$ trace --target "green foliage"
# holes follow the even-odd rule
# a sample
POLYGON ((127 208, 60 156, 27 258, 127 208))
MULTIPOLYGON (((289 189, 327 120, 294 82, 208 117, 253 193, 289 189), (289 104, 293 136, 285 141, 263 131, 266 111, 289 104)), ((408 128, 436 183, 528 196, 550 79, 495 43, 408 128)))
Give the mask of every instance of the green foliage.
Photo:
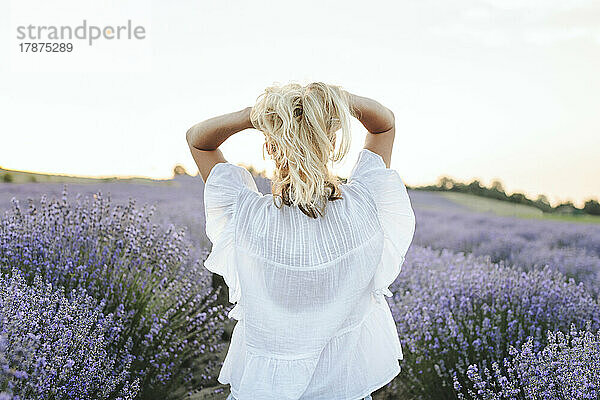
POLYGON ((600 215, 600 204, 597 200, 591 199, 585 203, 583 210, 585 213, 593 215, 600 215))
POLYGON ((176 165, 175 166, 173 172, 174 176, 187 175, 189 175, 188 174, 186 170, 182 165, 178 164, 176 165))
POLYGON ((9 173, 5 173, 2 179, 4 183, 12 183, 14 180, 13 175, 9 173))
POLYGON ((592 215, 600 215, 600 205, 597 200, 592 199, 588 200, 582 209, 578 208, 571 202, 566 202, 552 207, 545 195, 539 195, 536 200, 529 199, 525 194, 517 192, 508 195, 505 190, 502 184, 499 180, 494 180, 489 187, 484 187, 478 179, 468 183, 459 182, 447 176, 443 176, 438 180, 437 184, 410 188, 417 190, 442 191, 449 191, 475 195, 487 198, 490 198, 534 207, 546 213, 556 213, 575 215, 589 214, 592 215))

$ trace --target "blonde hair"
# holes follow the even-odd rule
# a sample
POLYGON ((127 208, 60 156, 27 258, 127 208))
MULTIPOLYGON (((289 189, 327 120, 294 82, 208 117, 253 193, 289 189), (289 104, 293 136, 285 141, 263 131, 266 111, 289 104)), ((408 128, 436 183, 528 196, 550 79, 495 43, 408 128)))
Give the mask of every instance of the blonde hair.
POLYGON ((265 135, 265 145, 270 147, 276 170, 272 182, 272 192, 275 205, 280 208, 282 204, 289 206, 298 206, 308 217, 317 218, 317 214, 324 216, 327 201, 341 199, 339 179, 330 172, 326 164, 340 161, 348 152, 351 140, 350 123, 351 112, 349 102, 349 94, 338 86, 315 82, 305 86, 295 83, 267 87, 259 97, 250 114, 251 123, 265 135), (340 136, 335 134, 341 130, 340 136))

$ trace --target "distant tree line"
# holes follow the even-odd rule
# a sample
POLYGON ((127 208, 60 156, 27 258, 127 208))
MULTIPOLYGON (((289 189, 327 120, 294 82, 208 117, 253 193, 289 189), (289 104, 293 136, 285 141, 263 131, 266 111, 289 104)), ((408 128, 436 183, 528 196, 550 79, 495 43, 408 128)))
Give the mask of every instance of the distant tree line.
POLYGON ((590 199, 586 201, 583 208, 578 208, 571 202, 564 202, 553 207, 549 202, 545 195, 540 195, 534 200, 528 198, 525 194, 517 192, 508 195, 505 190, 502 184, 499 180, 492 181, 490 187, 486 187, 481 184, 479 180, 474 180, 469 183, 464 183, 456 181, 449 177, 444 176, 439 179, 437 184, 424 186, 414 187, 411 189, 418 190, 441 191, 448 191, 471 194, 483 197, 506 201, 536 207, 544 212, 555 213, 581 214, 600 215, 600 203, 594 199, 590 199))

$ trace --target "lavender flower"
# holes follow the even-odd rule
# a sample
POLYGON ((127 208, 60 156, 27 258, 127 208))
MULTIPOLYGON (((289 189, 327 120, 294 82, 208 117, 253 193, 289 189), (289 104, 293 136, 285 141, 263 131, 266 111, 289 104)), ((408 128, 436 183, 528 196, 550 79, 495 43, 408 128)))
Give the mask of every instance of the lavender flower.
POLYGON ((600 331, 593 333, 589 325, 583 330, 578 330, 574 324, 568 334, 558 331, 547 331, 547 345, 536 352, 533 337, 528 338, 519 350, 511 348, 510 356, 504 359, 502 369, 497 362, 492 364, 492 369, 479 370, 476 365, 471 365, 469 377, 471 388, 460 387, 457 391, 458 400, 492 400, 515 399, 531 400, 540 399, 571 399, 575 400, 596 399, 600 397, 600 331))
POLYGON ((600 288, 600 224, 580 224, 555 221, 524 219, 497 216, 485 213, 468 212, 445 202, 434 203, 430 198, 438 196, 428 193, 414 192, 417 226, 414 243, 439 249, 447 249, 490 257, 492 261, 514 265, 524 270, 547 265, 584 284, 591 293, 598 296, 600 288))
POLYGON ((112 205, 109 199, 98 193, 91 198, 78 196, 75 201, 69 202, 65 188, 62 198, 49 200, 43 195, 38 206, 32 200, 24 210, 15 199, 13 208, 0 223, 0 271, 13 267, 21 271, 27 281, 31 282, 38 276, 55 287, 65 287, 67 295, 71 289, 81 288, 102 303, 104 313, 112 313, 125 322, 123 328, 114 332, 112 352, 118 352, 128 341, 132 341, 132 352, 136 358, 131 371, 141 378, 142 398, 166 398, 173 388, 187 385, 195 388, 208 385, 215 380, 211 373, 216 355, 225 345, 219 340, 223 330, 224 308, 214 303, 218 292, 212 291, 210 275, 206 274, 200 262, 189 258, 189 244, 185 239, 183 231, 171 225, 165 229, 151 222, 154 209, 146 207, 138 209, 132 199, 127 205, 112 205))
POLYGON ((455 399, 453 380, 465 387, 469 381, 469 366, 475 365, 480 369, 491 368, 493 362, 500 362, 507 357, 511 346, 520 346, 531 337, 532 348, 537 351, 545 345, 547 330, 568 330, 571 324, 582 328, 588 320, 594 329, 600 328, 600 306, 583 287, 565 279, 562 274, 547 267, 526 272, 493 263, 488 259, 444 250, 440 251, 414 246, 409 252, 401 275, 392 287, 394 294, 391 304, 404 351, 403 371, 392 385, 400 396, 423 398, 455 399))
POLYGON ((118 354, 109 352, 114 340, 111 331, 124 329, 122 322, 112 314, 104 315, 99 304, 83 290, 75 290, 67 297, 63 288, 54 289, 51 284, 43 283, 40 277, 35 278, 32 286, 28 286, 18 270, 13 268, 10 276, 0 272, 0 390, 4 390, 4 398, 23 399, 115 399, 124 397, 133 398, 137 395, 139 381, 130 377, 131 365, 135 358, 130 354, 131 341, 118 354))

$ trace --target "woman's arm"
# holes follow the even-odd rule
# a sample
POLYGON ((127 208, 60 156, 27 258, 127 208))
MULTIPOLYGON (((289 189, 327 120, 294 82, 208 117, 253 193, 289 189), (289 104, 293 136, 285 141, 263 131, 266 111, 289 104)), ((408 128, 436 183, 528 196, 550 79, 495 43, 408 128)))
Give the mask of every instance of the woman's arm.
POLYGON ((199 170, 201 177, 205 183, 210 172, 215 164, 226 161, 222 153, 218 148, 227 138, 240 131, 254 127, 250 121, 250 116, 251 106, 242 110, 222 115, 208 119, 193 126, 186 132, 186 137, 190 150, 199 170))
POLYGON ((217 149, 227 138, 240 131, 253 127, 249 117, 252 107, 248 107, 242 110, 214 117, 196 124, 189 129, 186 134, 186 138, 189 146, 199 150, 208 151, 217 149))
POLYGON ((361 122, 368 132, 365 139, 365 143, 364 147, 380 155, 388 168, 390 167, 392 150, 395 134, 395 117, 392 111, 373 99, 352 94, 349 93, 350 104, 353 115, 361 122))

